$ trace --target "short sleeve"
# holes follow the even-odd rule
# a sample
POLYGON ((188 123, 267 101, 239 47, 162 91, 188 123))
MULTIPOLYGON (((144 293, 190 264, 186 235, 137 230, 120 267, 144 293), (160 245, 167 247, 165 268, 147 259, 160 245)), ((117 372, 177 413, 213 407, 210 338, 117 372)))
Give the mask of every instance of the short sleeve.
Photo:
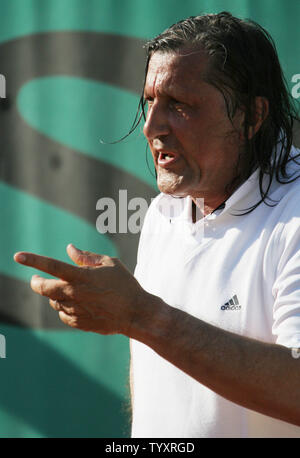
MULTIPOLYGON (((279 261, 277 267, 277 272, 276 279, 273 286, 273 293, 275 297, 273 312, 273 324, 272 331, 277 343, 290 348, 300 348, 300 217, 295 216, 287 222, 282 222, 282 230, 280 242, 277 248, 280 253, 279 261)), ((274 262, 277 262, 279 256, 274 256, 274 262)))

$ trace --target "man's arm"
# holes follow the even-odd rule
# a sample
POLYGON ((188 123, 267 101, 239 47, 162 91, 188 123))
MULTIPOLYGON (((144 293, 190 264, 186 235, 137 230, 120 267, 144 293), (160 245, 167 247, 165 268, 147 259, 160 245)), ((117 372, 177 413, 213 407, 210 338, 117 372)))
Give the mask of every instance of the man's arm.
POLYGON ((144 305, 148 310, 148 315, 142 314, 136 319, 131 332, 135 339, 151 347, 154 351, 190 376, 225 398, 233 402, 266 415, 300 426, 300 360, 293 358, 290 349, 276 344, 269 344, 232 333, 211 325, 184 312, 166 304, 158 297, 149 295, 149 303, 144 305))
POLYGON ((105 334, 120 333, 146 344, 161 356, 190 376, 225 398, 233 402, 266 415, 300 426, 300 360, 293 358, 289 349, 279 345, 264 343, 217 328, 167 304, 161 299, 145 291, 127 269, 117 259, 80 251, 70 245, 67 252, 77 266, 30 253, 19 253, 14 256, 16 261, 54 275, 58 280, 36 276, 32 278, 31 286, 34 291, 50 298, 50 305, 59 312, 60 319, 67 325, 80 329, 105 334))

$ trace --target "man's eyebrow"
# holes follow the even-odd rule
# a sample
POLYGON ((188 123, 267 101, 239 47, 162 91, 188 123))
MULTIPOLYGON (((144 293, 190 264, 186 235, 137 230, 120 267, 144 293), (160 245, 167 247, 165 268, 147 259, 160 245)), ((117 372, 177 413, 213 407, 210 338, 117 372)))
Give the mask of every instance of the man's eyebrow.
POLYGON ((151 98, 157 95, 164 97, 172 97, 177 94, 177 95, 182 94, 182 88, 180 88, 180 86, 172 84, 167 85, 169 86, 167 87, 160 87, 155 89, 157 90, 153 90, 153 87, 150 85, 147 86, 145 85, 143 93, 144 98, 150 97, 151 98))

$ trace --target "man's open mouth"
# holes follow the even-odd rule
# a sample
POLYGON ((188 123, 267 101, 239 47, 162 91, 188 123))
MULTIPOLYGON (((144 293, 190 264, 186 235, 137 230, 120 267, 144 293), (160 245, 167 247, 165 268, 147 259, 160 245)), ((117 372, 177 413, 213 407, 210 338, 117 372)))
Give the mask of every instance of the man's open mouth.
POLYGON ((178 160, 179 156, 175 154, 172 152, 159 152, 158 158, 157 161, 158 165, 162 167, 166 167, 172 164, 176 161, 178 160))

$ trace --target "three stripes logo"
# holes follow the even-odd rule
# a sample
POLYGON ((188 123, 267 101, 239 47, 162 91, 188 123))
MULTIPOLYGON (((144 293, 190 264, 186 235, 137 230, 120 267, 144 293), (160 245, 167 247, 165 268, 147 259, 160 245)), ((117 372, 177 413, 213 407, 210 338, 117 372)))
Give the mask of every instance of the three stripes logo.
POLYGON ((230 300, 220 307, 220 309, 224 311, 229 310, 239 310, 241 309, 241 305, 240 305, 238 300, 237 295, 234 295, 230 300))

